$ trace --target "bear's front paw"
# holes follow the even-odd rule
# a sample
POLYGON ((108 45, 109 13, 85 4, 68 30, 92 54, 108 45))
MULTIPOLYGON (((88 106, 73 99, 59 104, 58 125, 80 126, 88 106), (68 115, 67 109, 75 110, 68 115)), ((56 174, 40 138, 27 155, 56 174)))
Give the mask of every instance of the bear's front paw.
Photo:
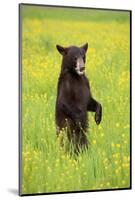
POLYGON ((100 115, 96 113, 95 116, 95 121, 97 125, 99 125, 101 121, 101 116, 100 115))
POLYGON ((102 108, 101 104, 98 104, 97 109, 95 115, 95 121, 97 125, 99 125, 101 121, 102 115, 102 108))
POLYGON ((101 115, 102 117, 101 112, 96 112, 95 115, 95 121, 97 125, 99 125, 101 121, 101 115))

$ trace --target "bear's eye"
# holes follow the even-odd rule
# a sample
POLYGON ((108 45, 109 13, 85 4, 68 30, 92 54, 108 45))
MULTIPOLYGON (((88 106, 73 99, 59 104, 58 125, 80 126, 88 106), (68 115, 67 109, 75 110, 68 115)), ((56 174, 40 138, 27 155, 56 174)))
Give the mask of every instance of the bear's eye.
POLYGON ((77 60, 77 56, 75 56, 74 58, 75 62, 77 60))

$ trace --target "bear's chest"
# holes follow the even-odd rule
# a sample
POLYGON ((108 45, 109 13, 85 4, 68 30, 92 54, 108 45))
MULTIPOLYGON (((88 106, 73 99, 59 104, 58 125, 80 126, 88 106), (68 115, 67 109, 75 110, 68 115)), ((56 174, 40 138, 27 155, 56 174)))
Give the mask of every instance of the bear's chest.
POLYGON ((88 99, 89 101, 90 94, 89 87, 87 82, 85 78, 86 77, 82 77, 78 79, 72 79, 70 82, 70 89, 71 93, 69 94, 71 94, 71 98, 76 101, 82 103, 87 103, 88 99))

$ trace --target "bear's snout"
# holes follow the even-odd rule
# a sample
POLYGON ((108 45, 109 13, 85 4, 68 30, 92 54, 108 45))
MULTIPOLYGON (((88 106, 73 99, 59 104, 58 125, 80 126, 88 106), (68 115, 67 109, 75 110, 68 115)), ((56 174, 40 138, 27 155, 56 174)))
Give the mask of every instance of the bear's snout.
POLYGON ((77 74, 79 75, 83 75, 84 73, 85 67, 84 66, 84 62, 83 58, 78 58, 76 64, 76 68, 75 69, 77 74))

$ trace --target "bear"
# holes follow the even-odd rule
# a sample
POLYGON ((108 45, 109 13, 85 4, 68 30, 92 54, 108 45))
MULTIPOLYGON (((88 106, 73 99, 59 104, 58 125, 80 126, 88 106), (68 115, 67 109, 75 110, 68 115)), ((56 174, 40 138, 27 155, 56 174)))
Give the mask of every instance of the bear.
POLYGON ((83 149, 88 149, 87 128, 88 130, 88 116, 87 112, 95 112, 95 121, 97 125, 100 124, 102 116, 102 107, 100 103, 95 100, 92 96, 89 82, 85 74, 85 70, 86 54, 88 47, 88 43, 87 43, 80 47, 75 46, 63 47, 59 45, 56 45, 57 50, 62 56, 62 61, 60 74, 58 79, 57 90, 56 105, 55 112, 55 116, 57 133, 58 137, 62 131, 62 130, 66 130, 67 137, 70 143, 72 143, 74 147, 74 152, 78 153, 83 149))

